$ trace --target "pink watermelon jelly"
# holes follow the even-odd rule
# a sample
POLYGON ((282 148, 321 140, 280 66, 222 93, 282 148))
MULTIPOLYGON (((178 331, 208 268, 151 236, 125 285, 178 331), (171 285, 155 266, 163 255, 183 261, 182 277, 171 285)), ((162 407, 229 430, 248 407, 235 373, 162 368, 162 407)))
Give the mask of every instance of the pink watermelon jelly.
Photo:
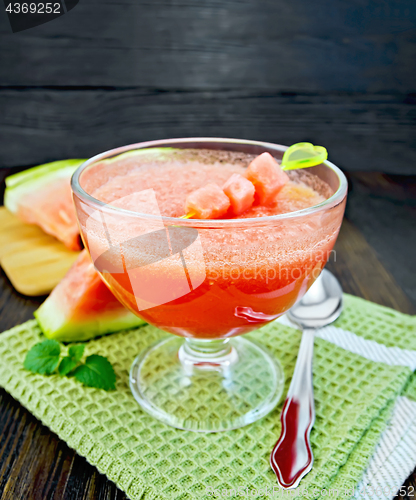
MULTIPOLYGON (((267 205, 253 204, 237 216, 226 213, 222 217, 236 219, 234 224, 218 220, 205 222, 192 219, 184 221, 185 227, 196 227, 200 245, 188 246, 180 256, 177 249, 171 256, 149 264, 149 258, 154 257, 153 247, 144 240, 136 245, 125 246, 121 256, 123 262, 104 272, 102 276, 117 298, 146 321, 172 333, 206 339, 233 336, 255 329, 284 313, 309 287, 322 269, 336 240, 346 202, 341 203, 329 211, 292 218, 244 224, 246 218, 261 218, 304 209, 322 202, 334 193, 326 183, 307 171, 280 172, 277 163, 270 155, 262 155, 258 158, 239 152, 211 150, 175 149, 152 154, 144 152, 97 163, 88 168, 80 179, 81 186, 96 199, 116 206, 120 198, 151 189, 162 217, 180 217, 192 210, 207 203, 207 212, 199 212, 198 217, 214 215, 210 211, 214 205, 218 216, 231 206, 239 212, 244 206, 245 195, 240 198, 234 193, 229 199, 220 187, 235 182, 234 174, 247 177, 256 187, 257 194, 267 205), (137 283, 144 292, 151 291, 150 307, 142 307, 138 299, 137 283), (187 291, 170 300, 159 300, 162 295, 181 287, 187 291), (185 275, 182 257, 186 263, 185 275)), ((146 233, 158 234, 167 226, 175 231, 181 224, 177 221, 160 221, 161 227, 150 228, 148 217, 144 223, 140 216, 112 213, 105 230, 98 222, 89 223, 89 213, 75 196, 80 225, 91 254, 100 255, 108 231, 113 241, 128 241, 135 237, 132 228, 135 223, 145 224, 146 233)), ((120 259, 119 250, 114 246, 114 259, 120 259)), ((143 302, 150 296, 142 296, 143 302)))
POLYGON ((230 200, 231 206, 231 212, 233 216, 237 216, 241 214, 251 207, 254 201, 255 189, 253 183, 241 175, 239 174, 233 174, 223 186, 223 190, 230 200))
POLYGON ((268 153, 263 153, 253 160, 248 167, 246 173, 246 177, 254 184, 259 203, 263 205, 271 203, 283 186, 289 182, 289 177, 280 167, 275 159, 268 153))

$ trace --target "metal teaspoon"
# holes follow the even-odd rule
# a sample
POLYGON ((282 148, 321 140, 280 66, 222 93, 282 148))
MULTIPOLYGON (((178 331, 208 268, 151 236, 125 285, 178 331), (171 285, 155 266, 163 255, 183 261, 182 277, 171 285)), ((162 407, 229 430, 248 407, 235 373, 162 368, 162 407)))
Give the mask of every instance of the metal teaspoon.
POLYGON ((302 299, 291 308, 288 313, 289 319, 303 330, 301 342, 293 376, 283 408, 281 416, 282 429, 280 437, 271 454, 270 460, 271 466, 277 477, 279 484, 285 489, 291 489, 298 486, 301 479, 312 469, 313 457, 310 441, 310 433, 315 420, 312 368, 314 337, 315 329, 328 325, 337 319, 341 313, 343 305, 342 290, 341 286, 333 274, 324 269, 321 274, 302 299))

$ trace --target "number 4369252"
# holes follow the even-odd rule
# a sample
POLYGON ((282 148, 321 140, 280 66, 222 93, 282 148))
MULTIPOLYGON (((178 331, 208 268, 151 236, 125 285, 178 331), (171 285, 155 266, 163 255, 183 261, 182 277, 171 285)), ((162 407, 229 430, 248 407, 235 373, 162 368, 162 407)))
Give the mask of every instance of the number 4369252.
POLYGON ((15 3, 9 3, 6 8, 6 12, 11 13, 19 14, 20 13, 25 14, 29 13, 34 14, 42 14, 61 13, 61 4, 56 2, 57 3, 21 3, 23 4, 15 3))

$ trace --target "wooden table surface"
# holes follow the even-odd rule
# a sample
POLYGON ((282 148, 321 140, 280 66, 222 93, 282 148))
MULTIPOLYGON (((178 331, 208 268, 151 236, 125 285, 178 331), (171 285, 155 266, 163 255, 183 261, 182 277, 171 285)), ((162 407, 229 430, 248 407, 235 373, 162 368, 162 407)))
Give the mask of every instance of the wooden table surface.
MULTIPOLYGON (((54 434, 4 391, 0 389, 0 492, 0 500, 16 500, 27 499, 32 500, 123 499, 128 498, 115 485, 71 449, 54 434)), ((336 262, 333 258, 327 267, 339 278, 344 291, 409 314, 416 314, 415 307, 379 257, 379 252, 369 244, 357 226, 350 221, 347 213, 335 249, 336 262)), ((16 293, 5 276, 1 271, 0 276, 0 321, 1 331, 32 318, 33 312, 45 298, 28 298, 16 293)), ((416 472, 407 479, 406 485, 416 486, 416 472)))

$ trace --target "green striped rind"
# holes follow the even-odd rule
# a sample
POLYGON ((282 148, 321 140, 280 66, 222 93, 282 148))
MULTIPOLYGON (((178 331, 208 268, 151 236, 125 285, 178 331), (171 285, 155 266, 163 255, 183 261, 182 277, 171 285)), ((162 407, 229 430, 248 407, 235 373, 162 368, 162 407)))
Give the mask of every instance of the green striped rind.
POLYGON ((137 327, 145 323, 142 319, 138 317, 126 309, 115 312, 99 312, 92 315, 91 319, 83 321, 74 321, 67 317, 52 298, 48 298, 34 314, 42 331, 47 338, 65 342, 74 342, 85 341, 103 335, 123 330, 137 327))

